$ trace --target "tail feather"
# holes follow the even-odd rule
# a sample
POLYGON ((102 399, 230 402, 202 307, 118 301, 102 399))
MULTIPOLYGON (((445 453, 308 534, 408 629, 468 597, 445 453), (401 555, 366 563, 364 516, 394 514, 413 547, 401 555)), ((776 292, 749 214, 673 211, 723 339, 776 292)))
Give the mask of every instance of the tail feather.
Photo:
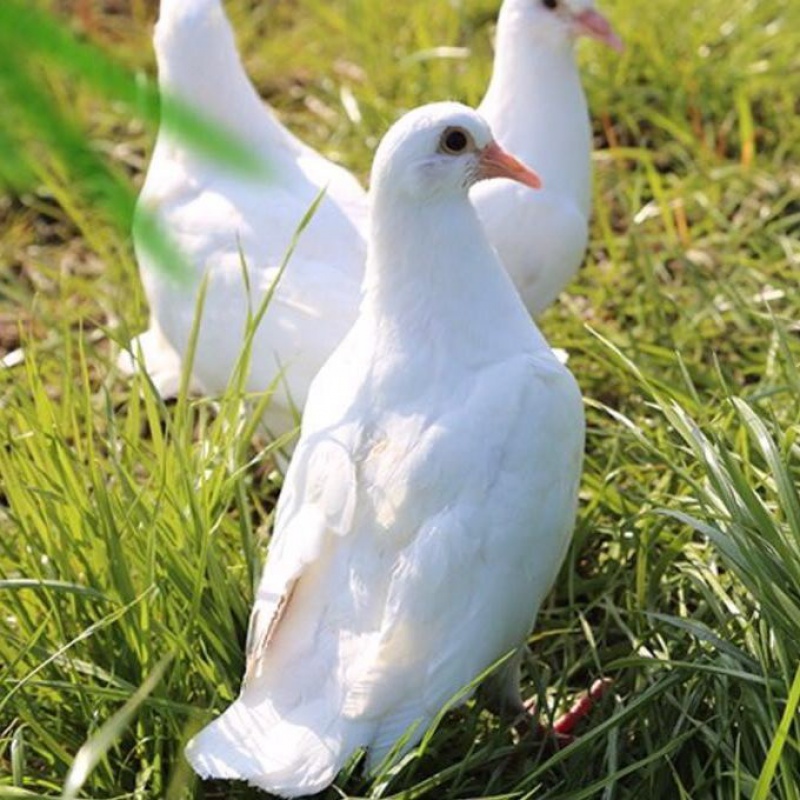
POLYGON ((279 713, 269 701, 253 704, 241 697, 216 720, 204 729, 187 745, 186 756, 194 770, 204 778, 238 779, 284 798, 301 797, 319 792, 330 784, 352 754, 369 739, 362 723, 351 723, 333 714, 319 702, 279 713))

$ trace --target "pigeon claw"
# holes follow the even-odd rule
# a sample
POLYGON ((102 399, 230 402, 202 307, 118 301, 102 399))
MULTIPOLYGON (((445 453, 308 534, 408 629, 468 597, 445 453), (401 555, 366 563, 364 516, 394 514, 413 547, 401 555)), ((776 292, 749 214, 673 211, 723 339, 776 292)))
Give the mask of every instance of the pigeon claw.
POLYGON ((514 723, 513 729, 517 736, 521 738, 533 732, 537 738, 550 740, 558 750, 565 747, 575 741, 574 731, 577 727, 592 711, 605 695, 613 684, 613 680, 609 678, 602 678, 595 681, 587 692, 581 693, 574 701, 570 709, 549 725, 535 719, 537 715, 537 698, 532 698, 524 703, 525 714, 514 723))
POLYGON ((574 741, 573 732, 579 723, 590 714, 595 705, 601 700, 613 683, 611 679, 603 678, 595 681, 587 692, 580 695, 566 713, 556 719, 552 726, 552 730, 556 737, 568 737, 574 741))

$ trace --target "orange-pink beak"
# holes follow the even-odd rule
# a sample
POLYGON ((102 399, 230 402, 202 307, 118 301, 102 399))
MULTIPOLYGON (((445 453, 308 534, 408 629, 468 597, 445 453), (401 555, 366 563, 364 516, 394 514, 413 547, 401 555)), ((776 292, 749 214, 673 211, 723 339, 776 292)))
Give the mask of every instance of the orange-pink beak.
POLYGON ((604 43, 613 49, 619 52, 624 51, 624 44, 614 31, 607 19, 601 14, 594 9, 590 9, 577 14, 574 18, 576 31, 580 35, 585 35, 598 40, 604 43))
POLYGON ((541 180, 535 172, 504 150, 495 142, 491 142, 480 151, 478 179, 503 178, 514 180, 534 189, 539 189, 542 185, 541 180))

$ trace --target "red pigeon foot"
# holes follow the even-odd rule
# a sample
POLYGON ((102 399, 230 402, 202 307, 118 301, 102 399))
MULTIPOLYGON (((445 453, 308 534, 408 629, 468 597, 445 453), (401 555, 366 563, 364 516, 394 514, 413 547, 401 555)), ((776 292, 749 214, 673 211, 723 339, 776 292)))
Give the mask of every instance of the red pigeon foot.
POLYGON ((613 684, 613 680, 609 678, 603 678, 595 681, 591 686, 588 692, 584 692, 577 697, 568 711, 561 715, 550 725, 543 724, 537 717, 536 698, 532 698, 525 703, 526 717, 515 722, 514 729, 520 737, 534 730, 538 737, 553 740, 557 748, 565 747, 575 741, 574 731, 581 721, 587 717, 613 684))

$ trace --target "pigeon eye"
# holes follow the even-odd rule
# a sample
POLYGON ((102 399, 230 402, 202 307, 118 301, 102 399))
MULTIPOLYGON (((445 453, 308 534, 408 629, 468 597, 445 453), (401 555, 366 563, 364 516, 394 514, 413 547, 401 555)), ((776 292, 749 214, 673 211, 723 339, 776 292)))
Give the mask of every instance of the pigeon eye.
POLYGON ((456 155, 465 151, 471 143, 471 137, 466 131, 460 128, 448 128, 442 135, 440 142, 440 150, 445 153, 456 155))
POLYGON ((549 10, 553 10, 557 8, 559 0, 541 0, 543 6, 549 10))

